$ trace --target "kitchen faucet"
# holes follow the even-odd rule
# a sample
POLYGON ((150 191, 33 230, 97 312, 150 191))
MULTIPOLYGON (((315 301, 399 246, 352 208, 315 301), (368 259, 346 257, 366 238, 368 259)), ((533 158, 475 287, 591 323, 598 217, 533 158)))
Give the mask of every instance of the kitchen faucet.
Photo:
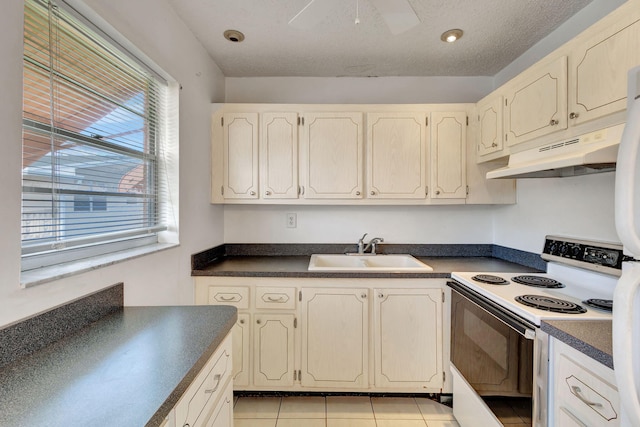
POLYGON ((359 240, 357 244, 358 250, 357 254, 361 255, 366 253, 370 248, 370 252, 372 255, 376 255, 376 246, 380 243, 384 242, 384 239, 379 237, 372 238, 365 246, 364 239, 369 233, 365 233, 359 240))

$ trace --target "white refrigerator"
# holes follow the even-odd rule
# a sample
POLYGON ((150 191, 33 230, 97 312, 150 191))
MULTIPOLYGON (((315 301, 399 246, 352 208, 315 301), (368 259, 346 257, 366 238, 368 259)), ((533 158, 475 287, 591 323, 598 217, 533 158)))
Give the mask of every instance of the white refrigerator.
POLYGON ((621 405, 621 426, 640 426, 640 67, 635 67, 629 71, 628 81, 629 85, 627 113, 627 121, 619 148, 616 170, 615 185, 615 220, 617 233, 625 251, 625 260, 622 265, 622 275, 616 286, 614 294, 613 329, 613 349, 614 369, 621 405))

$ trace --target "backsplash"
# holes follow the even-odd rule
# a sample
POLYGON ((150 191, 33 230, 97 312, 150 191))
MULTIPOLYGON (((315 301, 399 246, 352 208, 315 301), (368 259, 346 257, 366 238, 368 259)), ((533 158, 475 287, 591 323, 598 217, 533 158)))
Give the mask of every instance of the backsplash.
MULTIPOLYGON (((382 244, 379 248, 379 254, 410 254, 417 257, 492 257, 512 262, 539 270, 546 271, 546 262, 536 253, 527 252, 492 244, 382 244)), ((356 245, 340 244, 238 244, 228 243, 192 255, 191 260, 192 270, 201 269, 212 263, 223 259, 228 256, 309 256, 315 253, 333 253, 338 254, 357 251, 356 245)))
POLYGON ((0 329, 0 368, 20 358, 35 352, 69 335, 110 314, 122 309, 124 298, 124 287, 122 282, 108 288, 88 295, 15 324, 0 329))

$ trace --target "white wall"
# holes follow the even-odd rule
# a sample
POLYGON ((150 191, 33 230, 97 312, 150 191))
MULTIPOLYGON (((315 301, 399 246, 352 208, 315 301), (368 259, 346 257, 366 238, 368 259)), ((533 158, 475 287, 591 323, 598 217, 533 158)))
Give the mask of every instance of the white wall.
POLYGON ((359 103, 367 104, 410 103, 462 103, 475 102, 493 90, 493 77, 370 77, 254 77, 252 78, 226 78, 226 102, 231 103, 359 103))
POLYGON ((181 304, 192 302, 192 283, 190 275, 190 254, 223 243, 223 209, 209 204, 210 149, 209 145, 210 103, 224 101, 224 79, 223 75, 185 25, 178 18, 165 0, 86 0, 87 4, 168 73, 184 86, 180 94, 180 174, 179 178, 180 218, 180 247, 24 290, 19 287, 20 253, 20 197, 22 70, 22 39, 23 1, 4 2, 0 20, 1 35, 0 40, 0 79, 2 83, 2 101, 0 105, 0 127, 2 134, 3 154, 0 158, 1 203, 0 244, 0 327, 120 281, 125 282, 125 305, 181 304))
POLYGON ((618 242, 614 221, 614 186, 615 172, 567 178, 525 179, 518 180, 518 203, 515 205, 496 207, 494 212, 494 243, 505 246, 537 253, 541 251, 545 235, 549 234, 587 238, 606 241, 618 242))
POLYGON ((233 205, 225 207, 225 241, 236 243, 340 243, 355 244, 364 233, 369 233, 368 238, 383 237, 386 243, 492 243, 492 206, 360 206, 267 206, 233 205), (286 213, 297 213, 297 229, 286 228, 286 213))

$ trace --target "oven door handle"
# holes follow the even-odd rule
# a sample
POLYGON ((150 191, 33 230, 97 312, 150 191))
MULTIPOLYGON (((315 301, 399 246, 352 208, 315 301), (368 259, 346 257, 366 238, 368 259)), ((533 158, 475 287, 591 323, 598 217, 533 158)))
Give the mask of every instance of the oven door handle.
POLYGON ((446 284, 464 298, 477 305, 482 309, 517 332, 525 338, 532 340, 535 338, 535 334, 536 326, 508 312, 505 308, 474 291, 459 283, 454 281, 450 281, 446 284))

